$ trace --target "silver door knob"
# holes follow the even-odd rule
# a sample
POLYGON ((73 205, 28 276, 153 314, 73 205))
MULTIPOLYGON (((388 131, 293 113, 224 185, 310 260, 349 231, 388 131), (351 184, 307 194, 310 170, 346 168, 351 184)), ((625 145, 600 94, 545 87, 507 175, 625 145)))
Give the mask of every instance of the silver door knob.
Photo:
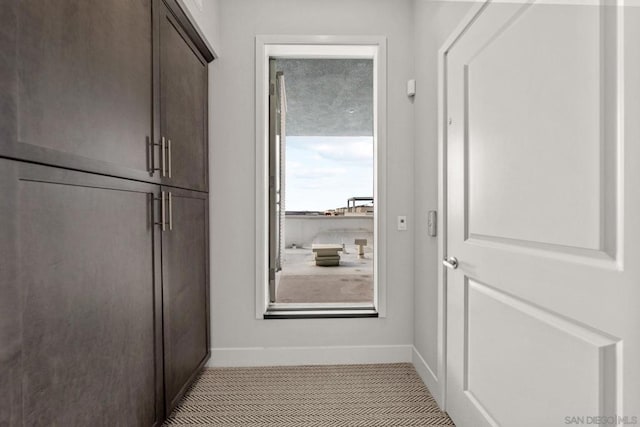
POLYGON ((451 269, 457 269, 459 264, 457 258, 453 257, 448 257, 442 260, 443 264, 443 265, 451 269))

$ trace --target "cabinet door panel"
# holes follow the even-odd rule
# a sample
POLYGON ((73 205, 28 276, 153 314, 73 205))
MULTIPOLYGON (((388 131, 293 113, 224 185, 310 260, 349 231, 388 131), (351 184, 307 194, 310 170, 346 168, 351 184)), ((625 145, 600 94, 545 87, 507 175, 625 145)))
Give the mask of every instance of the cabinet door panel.
POLYGON ((18 237, 17 187, 15 180, 17 173, 17 162, 0 161, 0 225, 0 282, 0 397, 0 426, 22 426, 22 388, 21 384, 22 376, 22 329, 21 318, 22 290, 17 279, 18 271, 18 237))
POLYGON ((208 200, 206 194, 166 188, 172 195, 172 230, 168 230, 162 234, 163 301, 165 356, 165 386, 167 414, 173 409, 191 381, 209 357, 209 310, 207 218, 208 200))
POLYGON ((2 94, 11 94, 2 107, 10 113, 0 120, 0 134, 9 138, 0 140, 0 154, 49 164, 149 180, 148 156, 152 127, 152 25, 151 0, 61 0, 57 1, 25 0, 9 0, 6 11, 0 12, 0 22, 4 27, 0 34, 0 46, 7 46, 0 71, 3 81, 2 94))
POLYGON ((9 425, 87 425, 152 425, 161 422, 162 398, 158 385, 161 372, 157 354, 161 352, 159 304, 160 289, 156 289, 158 242, 154 241, 152 202, 153 185, 4 160, 0 160, 5 185, 11 188, 0 196, 9 202, 0 204, 0 216, 12 218, 14 233, 0 247, 15 258, 17 271, 14 277, 3 278, 0 301, 12 301, 13 309, 3 313, 1 325, 11 325, 16 334, 1 334, 0 349, 8 343, 11 350, 9 360, 19 360, 17 367, 9 363, 7 373, 3 362, 0 377, 10 379, 2 395, 16 396, 22 407, 7 414, 1 405, 0 420, 10 419, 9 425), (19 381, 15 380, 15 372, 20 372, 19 381))
POLYGON ((171 142, 171 177, 163 181, 168 185, 185 188, 206 191, 207 187, 207 65, 179 25, 177 21, 163 4, 158 21, 160 61, 159 67, 160 79, 160 134, 171 142))

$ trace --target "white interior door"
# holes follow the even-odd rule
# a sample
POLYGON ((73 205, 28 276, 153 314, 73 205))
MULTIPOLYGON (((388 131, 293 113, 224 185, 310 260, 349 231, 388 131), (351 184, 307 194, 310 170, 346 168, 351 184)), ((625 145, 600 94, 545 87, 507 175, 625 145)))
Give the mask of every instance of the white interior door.
POLYGON ((640 131, 640 31, 640 11, 634 7, 521 4, 509 3, 486 3, 445 52, 445 129, 447 196, 447 256, 457 258, 458 267, 446 269, 447 311, 447 410, 458 426, 560 426, 569 424, 614 425, 640 420, 640 131))

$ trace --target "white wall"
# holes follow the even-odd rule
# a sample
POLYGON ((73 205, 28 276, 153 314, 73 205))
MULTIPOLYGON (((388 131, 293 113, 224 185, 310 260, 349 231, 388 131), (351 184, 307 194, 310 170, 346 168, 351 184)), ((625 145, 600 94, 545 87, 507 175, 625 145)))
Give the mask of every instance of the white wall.
POLYGON ((220 42, 225 52, 211 64, 213 96, 211 100, 212 122, 210 191, 213 201, 211 210, 212 328, 213 364, 312 363, 410 360, 413 337, 413 233, 395 231, 395 215, 407 215, 412 228, 414 129, 412 104, 406 95, 406 81, 413 75, 413 10, 411 0, 241 0, 227 0, 220 3, 220 42), (388 37, 388 103, 387 206, 388 276, 387 317, 378 319, 334 319, 256 320, 255 315, 255 261, 254 257, 255 227, 255 148, 254 39, 257 34, 342 35, 379 35, 388 37))
POLYGON ((219 56, 221 51, 220 46, 220 22, 219 13, 220 0, 177 0, 183 9, 197 28, 200 34, 213 52, 215 57, 219 56))
MULTIPOLYGON (((438 104, 437 80, 438 74, 438 50, 469 10, 472 2, 420 0, 414 0, 415 36, 415 74, 417 82, 417 92, 414 105, 416 143, 415 144, 414 167, 415 171, 414 212, 415 222, 414 255, 415 294, 414 303, 414 333, 413 342, 419 356, 414 361, 423 378, 436 398, 439 398, 438 393, 437 379, 445 374, 438 372, 437 354, 438 308, 437 270, 440 266, 437 250, 437 238, 429 237, 427 233, 427 215, 429 210, 438 210, 438 190, 437 186, 438 160, 437 112, 438 104)), ((440 236, 443 229, 438 229, 440 236)))

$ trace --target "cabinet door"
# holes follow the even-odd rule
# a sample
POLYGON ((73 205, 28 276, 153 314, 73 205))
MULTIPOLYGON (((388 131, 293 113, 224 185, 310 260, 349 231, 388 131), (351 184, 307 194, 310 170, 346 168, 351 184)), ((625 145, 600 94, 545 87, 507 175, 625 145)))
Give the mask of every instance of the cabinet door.
POLYGON ((163 137, 166 144, 166 175, 162 182, 172 186, 203 191, 207 191, 207 167, 208 163, 207 144, 207 64, 176 19, 162 1, 158 1, 157 34, 159 56, 159 108, 160 140, 155 142, 162 143, 163 137))
POLYGON ((160 241, 154 237, 153 193, 158 186, 131 181, 0 159, 0 218, 3 222, 0 241, 0 410, 0 424, 10 426, 153 425, 162 422, 162 407, 161 312, 159 268, 160 241))
POLYGON ((190 383, 209 357, 209 296, 208 273, 208 201, 207 194, 163 187, 170 207, 167 214, 170 225, 162 235, 163 304, 164 336, 165 396, 168 415, 176 405, 190 383))
POLYGON ((152 19, 151 0, 63 0, 53 1, 31 0, 3 0, 0 15, 0 94, 0 155, 71 168, 139 179, 150 180, 148 161, 152 128, 152 19))

